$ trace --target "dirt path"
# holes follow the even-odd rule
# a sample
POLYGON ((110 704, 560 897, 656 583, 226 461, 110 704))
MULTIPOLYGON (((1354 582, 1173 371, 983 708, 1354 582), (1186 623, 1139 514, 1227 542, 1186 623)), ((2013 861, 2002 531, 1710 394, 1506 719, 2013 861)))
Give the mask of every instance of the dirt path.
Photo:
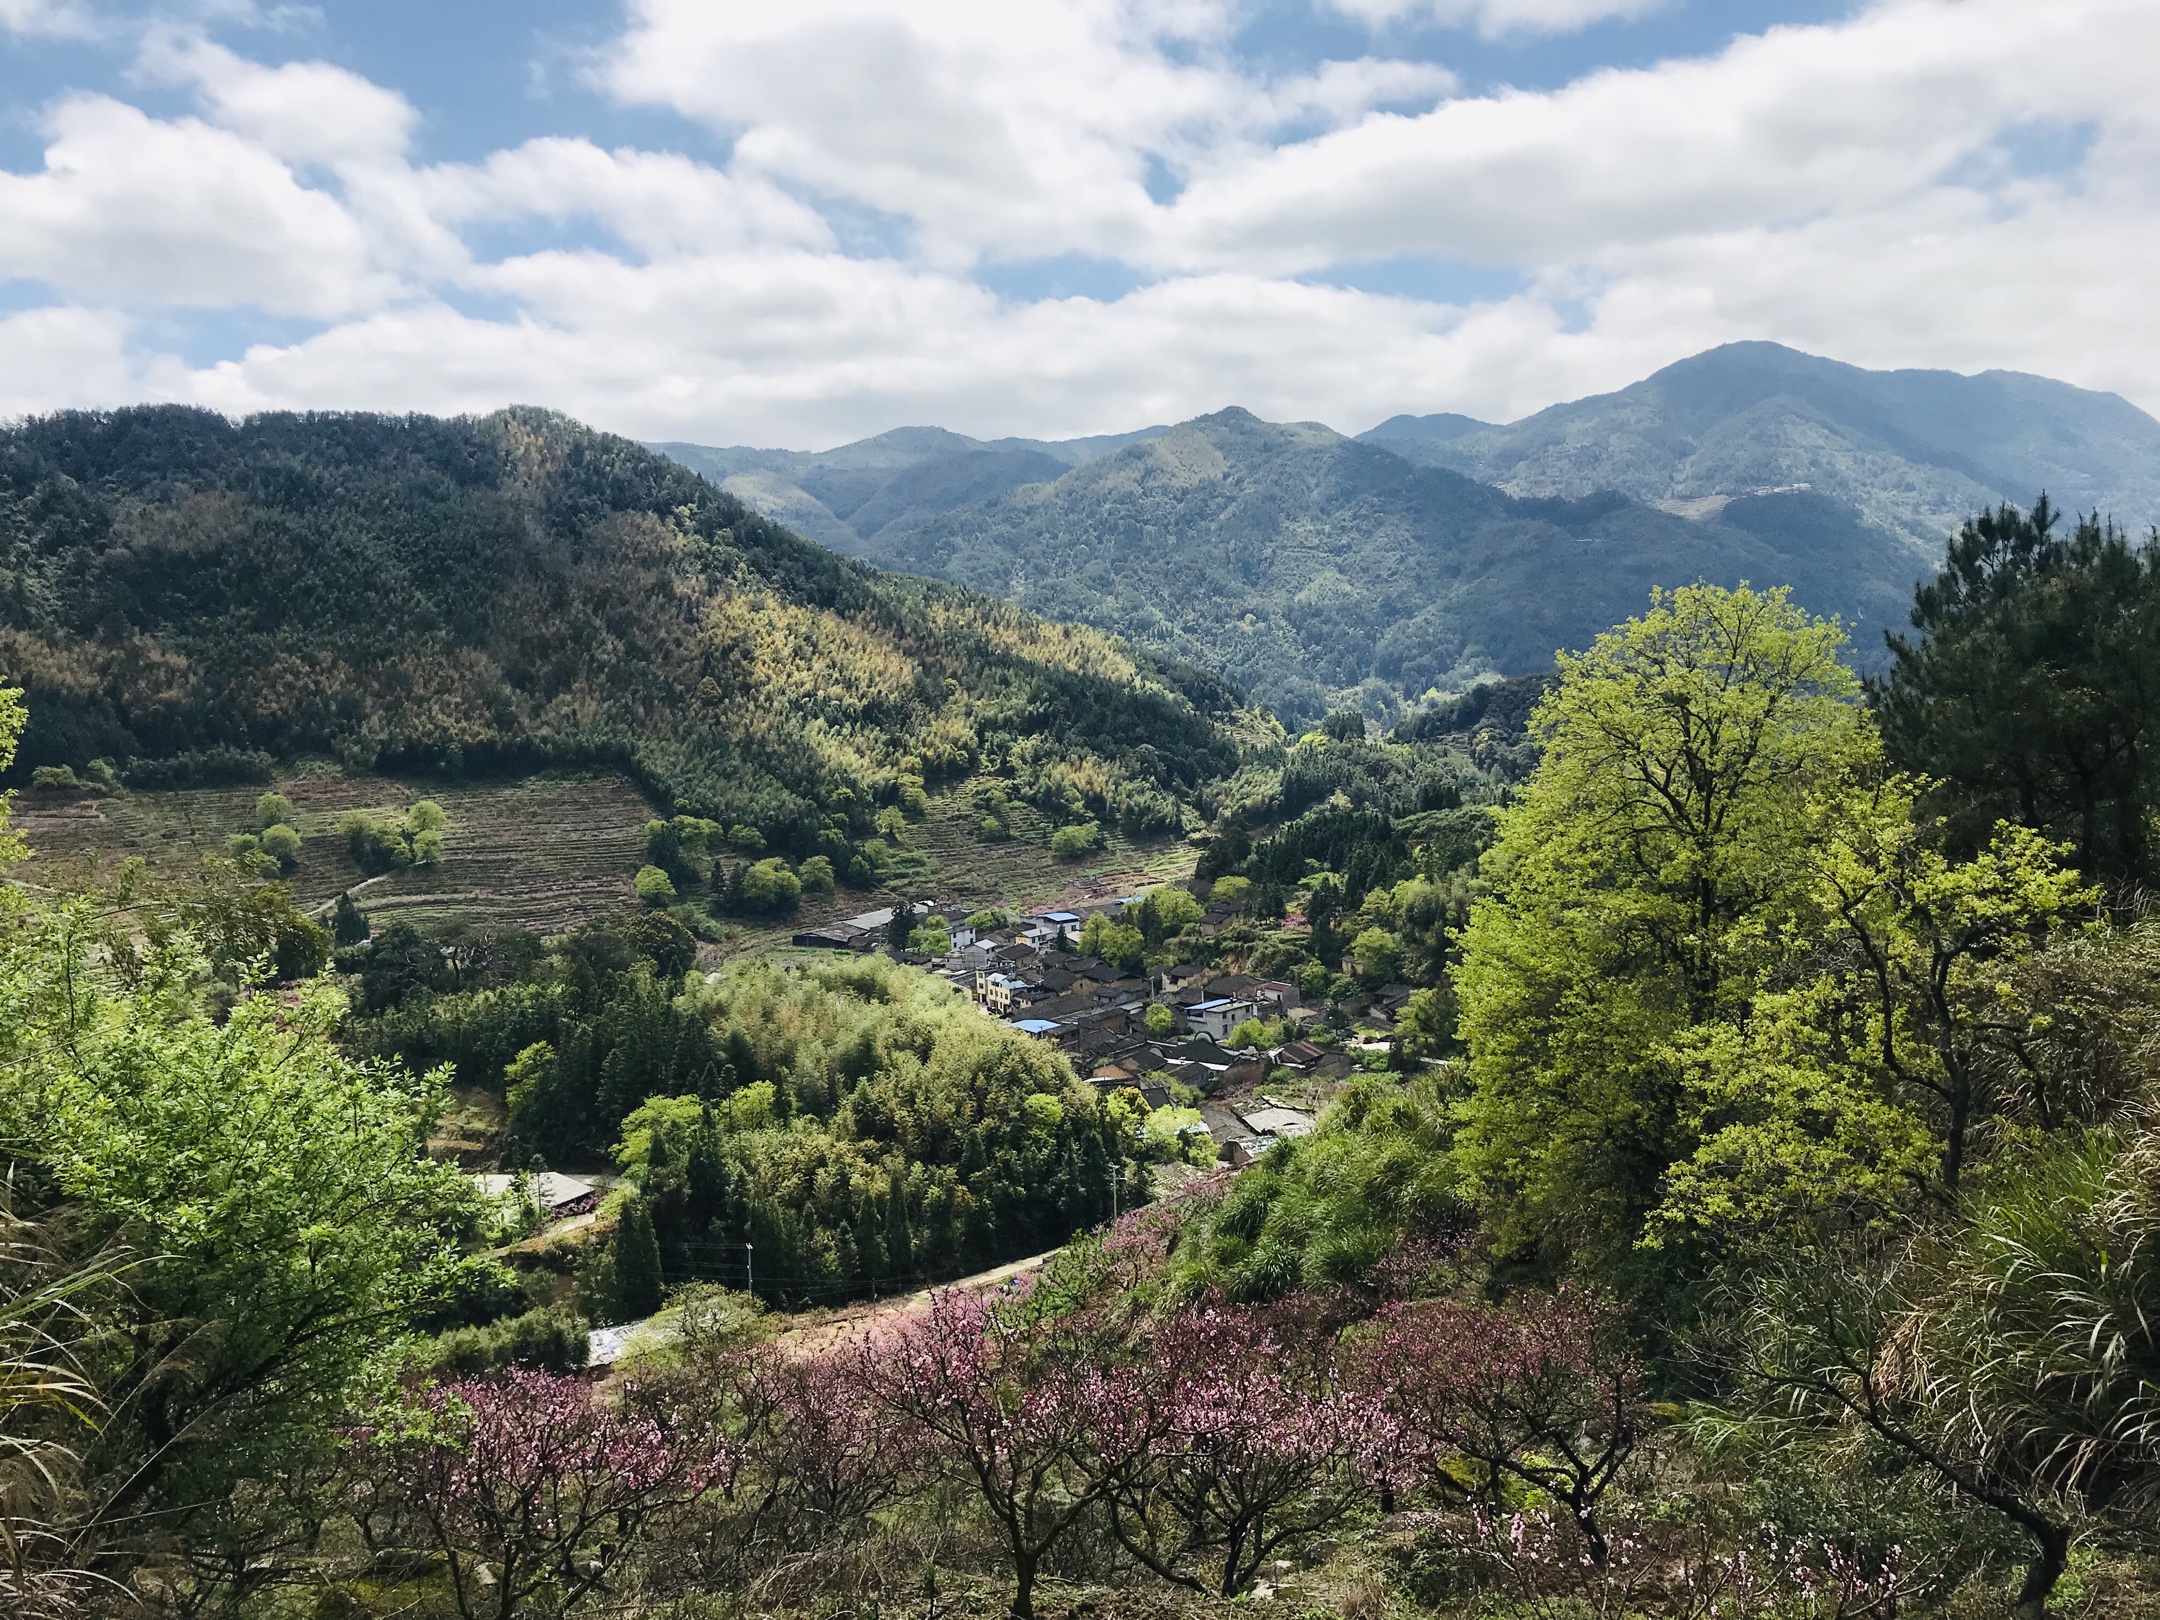
MULTIPOLYGON (((1061 1250, 1049 1251, 912 1293, 845 1307, 818 1320, 783 1330, 771 1340, 792 1355, 814 1357, 876 1323, 893 1323, 926 1313, 934 1293, 952 1289, 984 1291, 1041 1268, 1061 1250)), ((591 1365, 597 1368, 610 1366, 619 1358, 632 1337, 655 1322, 665 1323, 669 1313, 663 1311, 659 1317, 592 1331, 589 1338, 591 1365)))
POLYGON ((845 1308, 817 1322, 783 1332, 772 1341, 796 1355, 815 1356, 875 1324, 898 1322, 927 1313, 934 1293, 955 1289, 982 1292, 1040 1269, 1062 1250, 1052 1250, 903 1296, 868 1302, 845 1308))

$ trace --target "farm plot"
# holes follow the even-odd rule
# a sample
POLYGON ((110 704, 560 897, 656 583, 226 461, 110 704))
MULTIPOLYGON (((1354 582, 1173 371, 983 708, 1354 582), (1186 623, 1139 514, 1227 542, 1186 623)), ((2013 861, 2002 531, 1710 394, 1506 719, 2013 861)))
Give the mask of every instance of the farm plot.
MULTIPOLYGON (((631 880, 641 861, 641 829, 651 813, 636 787, 620 775, 537 776, 520 780, 457 783, 297 773, 273 784, 292 801, 303 853, 289 880, 302 906, 322 909, 348 889, 378 927, 389 920, 492 922, 553 933, 588 917, 633 907, 631 880), (420 798, 433 798, 449 816, 443 860, 370 880, 350 859, 340 827, 355 810, 399 818, 420 798)), ((229 835, 254 829, 258 786, 125 793, 102 798, 45 791, 22 794, 15 817, 35 855, 16 875, 48 885, 110 870, 128 857, 142 857, 156 870, 177 875, 222 849, 229 835)))
POLYGON ((1104 847, 1077 861, 1058 860, 1047 849, 1053 823, 1030 806, 1016 805, 1009 816, 1010 839, 984 840, 968 783, 931 796, 926 816, 909 826, 875 892, 841 890, 828 900, 806 903, 795 917, 771 921, 732 922, 715 955, 722 957, 773 950, 804 929, 888 904, 896 897, 934 896, 956 915, 991 907, 1028 911, 1128 895, 1154 885, 1190 878, 1200 851, 1175 836, 1135 840, 1108 830, 1104 847))
POLYGON ((975 905, 1034 910, 1064 902, 1094 900, 1135 893, 1147 886, 1189 878, 1197 862, 1199 849, 1174 835, 1133 839, 1107 827, 1103 847, 1075 861, 1058 860, 1047 852, 1053 823, 1030 806, 1016 806, 1009 819, 1012 838, 993 842, 982 837, 969 783, 931 799, 927 815, 910 829, 908 848, 919 853, 941 898, 948 894, 975 905))

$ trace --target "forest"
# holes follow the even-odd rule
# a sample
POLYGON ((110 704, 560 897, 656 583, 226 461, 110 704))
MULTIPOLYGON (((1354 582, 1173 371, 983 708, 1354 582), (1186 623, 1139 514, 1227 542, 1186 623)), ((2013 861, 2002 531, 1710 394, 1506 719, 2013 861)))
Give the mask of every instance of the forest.
MULTIPOLYGON (((2137 1616, 2160 1600, 2160 1127, 2160 927, 2148 900, 2159 770, 2160 547, 2042 507, 1976 514, 1865 681, 1844 629, 1773 589, 1682 586, 1529 681, 1479 689, 1379 737, 1357 713, 1241 755, 1214 780, 1193 904, 1138 898, 1092 942, 1160 963, 1198 950, 1295 983, 1347 1029, 1384 985, 1411 992, 1307 1137, 1281 1139, 1249 1168, 1150 1182, 1130 1111, 915 968, 872 958, 695 969, 692 935, 659 907, 548 939, 398 932, 342 944, 231 864, 175 889, 130 872, 99 890, 0 889, 0 1137, 9 1152, 0 1310, 0 1596, 27 1617, 605 1616, 1183 1614, 1269 1602, 1301 1615, 1515 1617, 2137 1616), (587 1242, 545 1249, 426 1146, 455 1083, 498 1093, 534 1166, 605 1154, 624 1174, 587 1242), (835 1318, 826 1301, 945 1280, 1056 1246, 1050 1261, 1011 1283, 835 1318), (605 1371, 587 1368, 586 1326, 662 1310, 674 1333, 605 1371)), ((0 698, 0 755, 37 727, 38 690, 0 698)))
POLYGON ((759 848, 797 861, 823 854, 842 878, 874 878, 875 815, 908 785, 991 771, 1058 819, 1107 818, 1134 830, 1181 831, 1209 783, 1236 768, 1236 727, 1263 724, 1221 680, 954 588, 882 575, 792 535, 665 457, 543 411, 514 409, 483 418, 265 414, 238 424, 202 409, 143 407, 42 417, 0 430, 0 677, 30 699, 15 779, 40 767, 106 771, 138 787, 265 777, 272 762, 320 756, 355 771, 504 772, 605 763, 628 769, 662 809, 753 831, 759 848))

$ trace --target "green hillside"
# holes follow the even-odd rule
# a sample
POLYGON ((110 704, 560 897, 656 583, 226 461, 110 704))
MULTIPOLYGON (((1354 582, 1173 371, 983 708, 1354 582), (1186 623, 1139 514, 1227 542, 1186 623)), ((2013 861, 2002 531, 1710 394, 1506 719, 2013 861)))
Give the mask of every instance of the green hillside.
POLYGON ((1547 667, 1556 649, 1583 646, 1603 627, 1642 607, 1652 588, 1696 581, 1790 583, 1808 608, 1845 616, 1863 653, 1880 646, 1879 630, 1902 622, 1918 564, 1829 501, 1802 491, 1733 502, 1717 521, 1687 521, 1612 492, 1577 500, 1520 500, 1445 469, 1425 468, 1316 424, 1272 424, 1232 409, 1199 419, 988 503, 884 529, 867 553, 885 565, 953 580, 1056 618, 1084 621, 1228 676, 1289 716, 1312 717, 1361 686, 1366 708, 1380 714, 1431 689, 1453 690, 1483 671, 1526 672, 1547 667))
POLYGON ((328 755, 349 771, 466 772, 608 765, 627 769, 658 802, 759 830, 771 848, 846 856, 908 780, 995 770, 1039 802, 1118 816, 1128 826, 1177 827, 1202 786, 1234 769, 1238 753, 1223 725, 1238 699, 1218 681, 949 586, 886 577, 798 538, 663 456, 536 409, 458 420, 367 415, 261 415, 238 425, 209 412, 162 407, 38 418, 0 433, 0 684, 25 687, 31 719, 14 772, 109 759, 140 786, 259 775, 269 760, 328 755))

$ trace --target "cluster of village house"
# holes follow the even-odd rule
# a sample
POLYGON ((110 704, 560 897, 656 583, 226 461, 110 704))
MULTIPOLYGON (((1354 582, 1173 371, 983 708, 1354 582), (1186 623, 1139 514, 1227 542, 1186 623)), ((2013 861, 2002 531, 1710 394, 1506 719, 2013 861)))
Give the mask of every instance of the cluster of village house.
MULTIPOLYGON (((1089 1082, 1104 1092, 1132 1089, 1153 1109, 1171 1101, 1171 1080, 1202 1092, 1201 1118, 1221 1157, 1235 1166, 1248 1162, 1280 1138, 1305 1135, 1314 1117, 1258 1091, 1279 1070, 1301 1078, 1330 1079, 1349 1072, 1348 1056, 1300 1037, 1269 1047, 1230 1047, 1232 1033, 1251 1019, 1301 1028, 1322 1018, 1321 1010, 1303 1007, 1295 985, 1185 964, 1128 973, 1075 948, 1087 917, 1078 911, 1054 909, 981 934, 961 924, 949 924, 951 952, 938 959, 896 953, 949 981, 990 1016, 1060 1048, 1089 1082), (1174 1028, 1167 1035, 1149 1032, 1146 1014, 1154 1003, 1169 1008, 1174 1028)), ((885 908, 796 934, 797 946, 868 952, 888 946, 895 913, 885 908)), ((931 902, 917 901, 916 918, 932 915, 931 902)), ((1096 907, 1114 913, 1124 900, 1109 900, 1096 907)))
MULTIPOLYGON (((1322 1010, 1303 1007, 1295 985, 1186 964, 1129 974, 1076 948, 1086 915, 1063 909, 1038 913, 1008 927, 979 933, 961 924, 949 925, 951 951, 938 960, 893 952, 953 984, 989 1016, 1060 1048, 1089 1082, 1104 1093, 1130 1089, 1152 1109, 1170 1103, 1172 1080, 1200 1092, 1199 1114, 1220 1158, 1236 1167, 1250 1162, 1277 1140, 1305 1136, 1315 1121, 1310 1109, 1284 1103, 1261 1089, 1282 1070, 1300 1079, 1330 1080, 1350 1072, 1348 1055, 1299 1037, 1268 1047, 1230 1047, 1231 1034, 1251 1019, 1301 1028, 1321 1020, 1322 1010), (1174 1028, 1166 1036, 1150 1033, 1145 1014, 1154 1003, 1169 1008, 1174 1028)), ((890 950, 895 911, 888 908, 807 929, 793 938, 798 946, 855 951, 890 950)), ((553 1171, 532 1175, 524 1193, 553 1219, 594 1209, 604 1190, 597 1184, 553 1171)), ((1393 986, 1376 998, 1370 1015, 1386 1023, 1410 992, 1393 986)), ((509 1197, 517 1188, 517 1177, 495 1175, 476 1178, 491 1197, 509 1197)), ((932 902, 917 901, 912 912, 918 921, 936 912, 932 902)), ((1113 912, 1126 901, 1112 899, 1092 908, 1113 912)))

